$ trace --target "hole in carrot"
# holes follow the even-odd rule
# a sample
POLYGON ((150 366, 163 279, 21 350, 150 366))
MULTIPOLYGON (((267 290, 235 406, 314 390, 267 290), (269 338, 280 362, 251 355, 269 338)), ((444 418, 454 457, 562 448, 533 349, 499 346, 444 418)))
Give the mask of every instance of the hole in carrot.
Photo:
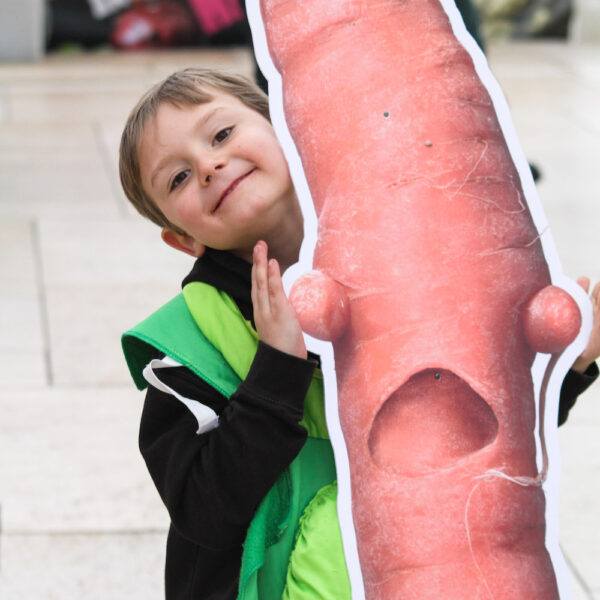
POLYGON ((426 369, 415 374, 386 400, 375 417, 368 441, 370 453, 374 461, 379 467, 411 476, 423 475, 444 468, 448 468, 461 459, 480 450, 494 441, 498 431, 498 422, 489 404, 461 378, 449 370, 439 369, 426 369))

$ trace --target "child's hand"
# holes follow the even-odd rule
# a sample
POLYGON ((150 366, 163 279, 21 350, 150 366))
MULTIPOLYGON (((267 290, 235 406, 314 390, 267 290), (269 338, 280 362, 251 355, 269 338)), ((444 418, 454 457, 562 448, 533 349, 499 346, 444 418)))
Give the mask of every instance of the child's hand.
POLYGON ((306 359, 307 353, 301 329, 294 310, 285 294, 283 287, 278 262, 274 259, 268 260, 267 253, 268 249, 266 242, 260 241, 255 245, 253 257, 251 297, 253 303, 254 319, 259 336, 262 341, 283 352, 306 359))
MULTIPOLYGON (((593 312, 593 324, 592 329, 588 343, 581 355, 577 358, 572 367, 572 369, 580 373, 584 373, 587 369, 600 355, 600 281, 594 286, 591 297, 593 312)), ((586 292, 589 292, 590 280, 586 277, 581 277, 576 280, 586 292)))

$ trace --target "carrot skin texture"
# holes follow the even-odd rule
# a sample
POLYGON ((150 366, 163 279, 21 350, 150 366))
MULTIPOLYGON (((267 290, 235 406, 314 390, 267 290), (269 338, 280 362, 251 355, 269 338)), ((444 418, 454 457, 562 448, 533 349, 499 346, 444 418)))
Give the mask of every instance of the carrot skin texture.
MULTIPOLYGON (((339 0, 325 3, 316 1, 261 0, 261 7, 271 56, 282 77, 286 121, 301 158, 320 225, 313 266, 319 277, 344 290, 348 314, 338 318, 336 328, 316 326, 310 333, 334 342, 340 420, 350 461, 353 516, 367 600, 486 600, 554 600, 559 597, 556 580, 545 542, 545 501, 537 466, 534 434, 536 419, 531 364, 547 336, 537 330, 551 321, 553 301, 536 313, 528 302, 551 284, 549 270, 516 171, 488 93, 476 74, 470 55, 455 38, 445 12, 437 0, 339 0)), ((579 310, 573 300, 562 297, 572 318, 559 325, 552 352, 561 350, 577 335, 579 310)), ((323 316, 338 300, 329 298, 320 304, 295 302, 302 322, 330 324, 323 316)), ((292 296, 304 294, 301 281, 292 296)))

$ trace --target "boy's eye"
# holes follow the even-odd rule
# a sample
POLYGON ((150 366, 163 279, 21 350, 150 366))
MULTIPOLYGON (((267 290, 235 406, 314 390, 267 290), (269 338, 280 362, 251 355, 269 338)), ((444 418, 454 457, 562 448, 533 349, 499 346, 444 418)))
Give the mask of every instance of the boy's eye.
POLYGON ((219 143, 223 141, 230 135, 233 128, 232 127, 228 127, 221 130, 216 134, 214 138, 215 142, 219 143))
POLYGON ((189 168, 176 174, 172 181, 170 186, 169 191, 172 191, 180 185, 186 179, 190 172, 189 168))

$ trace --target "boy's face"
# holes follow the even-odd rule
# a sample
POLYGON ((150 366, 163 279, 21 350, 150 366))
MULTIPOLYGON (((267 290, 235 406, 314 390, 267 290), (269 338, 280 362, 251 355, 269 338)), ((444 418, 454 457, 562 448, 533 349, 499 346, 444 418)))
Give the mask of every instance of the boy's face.
POLYGON ((146 124, 142 136, 139 155, 140 172, 144 189, 169 221, 186 232, 183 250, 199 256, 206 247, 232 251, 242 256, 252 256, 252 248, 258 240, 265 239, 296 211, 290 210, 297 202, 286 160, 269 121, 233 96, 215 90, 211 103, 180 107, 165 103, 160 106, 154 120, 146 124))

